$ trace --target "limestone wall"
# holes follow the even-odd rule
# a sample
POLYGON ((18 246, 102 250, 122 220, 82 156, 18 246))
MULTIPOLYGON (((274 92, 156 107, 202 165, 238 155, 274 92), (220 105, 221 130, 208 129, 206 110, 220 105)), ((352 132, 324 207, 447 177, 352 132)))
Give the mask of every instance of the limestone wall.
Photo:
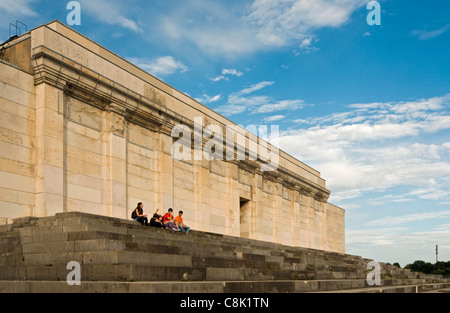
POLYGON ((35 134, 36 128, 35 99, 33 77, 25 72, 0 61, 0 217, 9 218, 33 215, 35 190, 36 164, 35 134))
POLYGON ((326 203, 326 226, 327 242, 327 246, 326 250, 331 251, 345 251, 345 212, 343 209, 336 206, 330 203, 326 203))
POLYGON ((171 157, 174 140, 170 135, 171 127, 179 123, 190 124, 195 117, 201 116, 206 125, 212 124, 227 125, 233 123, 58 22, 31 30, 29 37, 15 53, 23 53, 22 57, 11 58, 21 67, 27 58, 34 72, 34 77, 11 65, 0 63, 0 119, 0 218, 12 218, 31 215, 40 217, 62 212, 77 211, 128 219, 138 202, 143 202, 145 211, 150 215, 158 209, 161 214, 171 207, 177 212, 183 209, 185 221, 194 229, 311 248, 340 252, 344 252, 344 210, 327 203, 329 192, 320 173, 281 151, 278 171, 266 173, 259 170, 256 162, 221 161, 217 160, 179 161, 171 157))

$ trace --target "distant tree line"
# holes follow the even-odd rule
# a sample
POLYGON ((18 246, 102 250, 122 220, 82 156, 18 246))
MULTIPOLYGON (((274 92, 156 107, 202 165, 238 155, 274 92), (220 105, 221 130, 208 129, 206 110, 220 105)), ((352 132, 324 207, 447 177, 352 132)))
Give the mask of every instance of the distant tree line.
MULTIPOLYGON (((450 276, 450 261, 444 262, 438 262, 434 264, 430 263, 419 260, 417 261, 416 261, 411 264, 406 265, 404 268, 410 270, 414 272, 420 272, 426 274, 432 274, 437 275, 450 276)), ((394 263, 394 265, 398 265, 400 267, 398 263, 394 263)))

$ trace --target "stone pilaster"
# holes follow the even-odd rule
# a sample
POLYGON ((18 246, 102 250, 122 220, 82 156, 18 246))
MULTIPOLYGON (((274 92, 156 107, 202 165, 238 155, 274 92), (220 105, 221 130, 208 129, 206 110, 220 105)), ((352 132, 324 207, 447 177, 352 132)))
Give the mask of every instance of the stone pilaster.
POLYGON ((35 87, 36 93, 36 170, 35 193, 35 215, 39 217, 46 216, 50 216, 64 211, 64 194, 66 191, 64 177, 64 142, 65 136, 64 121, 65 105, 62 91, 45 84, 41 84, 35 87))

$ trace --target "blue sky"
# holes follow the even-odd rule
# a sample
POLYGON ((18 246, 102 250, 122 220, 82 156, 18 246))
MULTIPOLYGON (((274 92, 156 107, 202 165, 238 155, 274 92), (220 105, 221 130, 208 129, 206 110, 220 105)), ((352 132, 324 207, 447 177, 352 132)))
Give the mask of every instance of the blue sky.
MULTIPOLYGON (((346 248, 348 253, 393 263, 398 262, 403 266, 418 259, 435 262, 434 245, 440 245, 440 260, 450 260, 450 5, 447 0, 422 1, 410 0, 381 0, 381 25, 369 26, 366 21, 368 0, 180 0, 176 1, 106 0, 85 1, 81 2, 81 25, 72 27, 83 34, 239 124, 279 125, 281 133, 280 148, 320 171, 333 195, 329 201, 346 209, 346 248)), ((0 41, 8 39, 8 23, 18 19, 32 28, 55 19, 66 22, 68 1, 38 0, 0 0, 0 41)))

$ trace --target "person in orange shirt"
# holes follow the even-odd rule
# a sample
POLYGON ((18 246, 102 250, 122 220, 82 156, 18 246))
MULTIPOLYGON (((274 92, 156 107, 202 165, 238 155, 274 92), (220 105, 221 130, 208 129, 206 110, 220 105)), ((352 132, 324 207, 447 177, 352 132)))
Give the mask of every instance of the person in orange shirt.
POLYGON ((190 232, 190 227, 186 226, 183 222, 183 217, 182 219, 183 211, 179 211, 179 215, 175 218, 175 222, 178 227, 181 231, 186 233, 186 234, 190 232))

